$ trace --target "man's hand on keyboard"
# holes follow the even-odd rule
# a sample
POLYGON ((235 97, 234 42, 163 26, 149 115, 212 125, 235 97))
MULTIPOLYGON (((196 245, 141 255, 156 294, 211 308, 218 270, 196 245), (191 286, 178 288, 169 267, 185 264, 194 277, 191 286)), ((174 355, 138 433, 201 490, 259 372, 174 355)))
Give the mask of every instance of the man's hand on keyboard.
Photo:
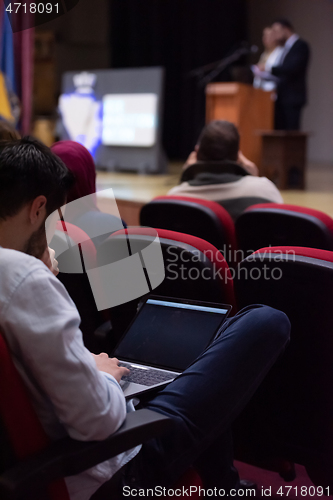
POLYGON ((124 375, 129 375, 130 371, 128 368, 123 367, 119 366, 119 362, 117 358, 110 358, 106 353, 102 353, 98 355, 92 354, 96 363, 98 370, 111 374, 119 383, 121 379, 124 375))

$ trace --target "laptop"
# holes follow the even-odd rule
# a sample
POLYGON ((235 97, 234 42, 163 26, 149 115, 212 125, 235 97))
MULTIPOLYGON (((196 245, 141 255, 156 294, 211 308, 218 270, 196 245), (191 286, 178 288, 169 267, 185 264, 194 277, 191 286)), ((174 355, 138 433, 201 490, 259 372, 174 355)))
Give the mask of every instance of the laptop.
POLYGON ((127 399, 165 386, 183 372, 209 345, 215 338, 221 326, 231 311, 231 306, 215 303, 160 297, 154 297, 150 296, 143 304, 113 352, 113 356, 118 358, 121 366, 125 366, 130 369, 130 374, 122 378, 120 384, 127 399))

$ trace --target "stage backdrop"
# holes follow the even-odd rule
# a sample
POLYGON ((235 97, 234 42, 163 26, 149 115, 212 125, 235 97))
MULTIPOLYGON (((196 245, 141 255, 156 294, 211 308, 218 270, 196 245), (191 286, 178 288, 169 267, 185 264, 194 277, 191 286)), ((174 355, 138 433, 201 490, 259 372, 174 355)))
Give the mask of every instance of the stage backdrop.
POLYGON ((187 77, 189 71, 199 66, 204 65, 224 57, 242 41, 247 39, 247 0, 111 0, 111 66, 115 68, 129 67, 164 66, 166 70, 166 75, 163 129, 163 142, 167 155, 173 159, 186 157, 193 148, 199 132, 204 123, 204 89, 197 90, 196 81, 187 77))

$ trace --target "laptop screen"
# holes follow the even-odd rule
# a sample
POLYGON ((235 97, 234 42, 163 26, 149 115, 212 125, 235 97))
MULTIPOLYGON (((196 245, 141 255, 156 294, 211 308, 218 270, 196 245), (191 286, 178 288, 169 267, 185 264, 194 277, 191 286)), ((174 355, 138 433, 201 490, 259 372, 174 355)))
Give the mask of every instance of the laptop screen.
POLYGON ((114 352, 115 357, 135 363, 178 371, 183 371, 201 354, 214 338, 220 326, 230 310, 230 306, 216 305, 197 305, 192 303, 163 300, 148 299, 141 309, 114 352))

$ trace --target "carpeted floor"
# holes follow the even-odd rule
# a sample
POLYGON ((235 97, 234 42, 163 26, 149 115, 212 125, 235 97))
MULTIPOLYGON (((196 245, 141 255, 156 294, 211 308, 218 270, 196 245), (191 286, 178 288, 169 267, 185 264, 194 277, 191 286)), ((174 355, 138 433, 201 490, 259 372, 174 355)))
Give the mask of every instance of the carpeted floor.
POLYGON ((328 497, 319 494, 321 490, 314 487, 303 466, 296 465, 297 478, 291 482, 286 482, 276 473, 268 471, 240 462, 235 461, 235 464, 242 479, 247 479, 256 482, 258 486, 257 497, 269 497, 273 500, 280 500, 283 498, 296 499, 300 500, 305 498, 309 499, 310 498, 316 499, 321 498, 333 498, 333 496, 328 497), (302 490, 302 486, 307 488, 302 490))

